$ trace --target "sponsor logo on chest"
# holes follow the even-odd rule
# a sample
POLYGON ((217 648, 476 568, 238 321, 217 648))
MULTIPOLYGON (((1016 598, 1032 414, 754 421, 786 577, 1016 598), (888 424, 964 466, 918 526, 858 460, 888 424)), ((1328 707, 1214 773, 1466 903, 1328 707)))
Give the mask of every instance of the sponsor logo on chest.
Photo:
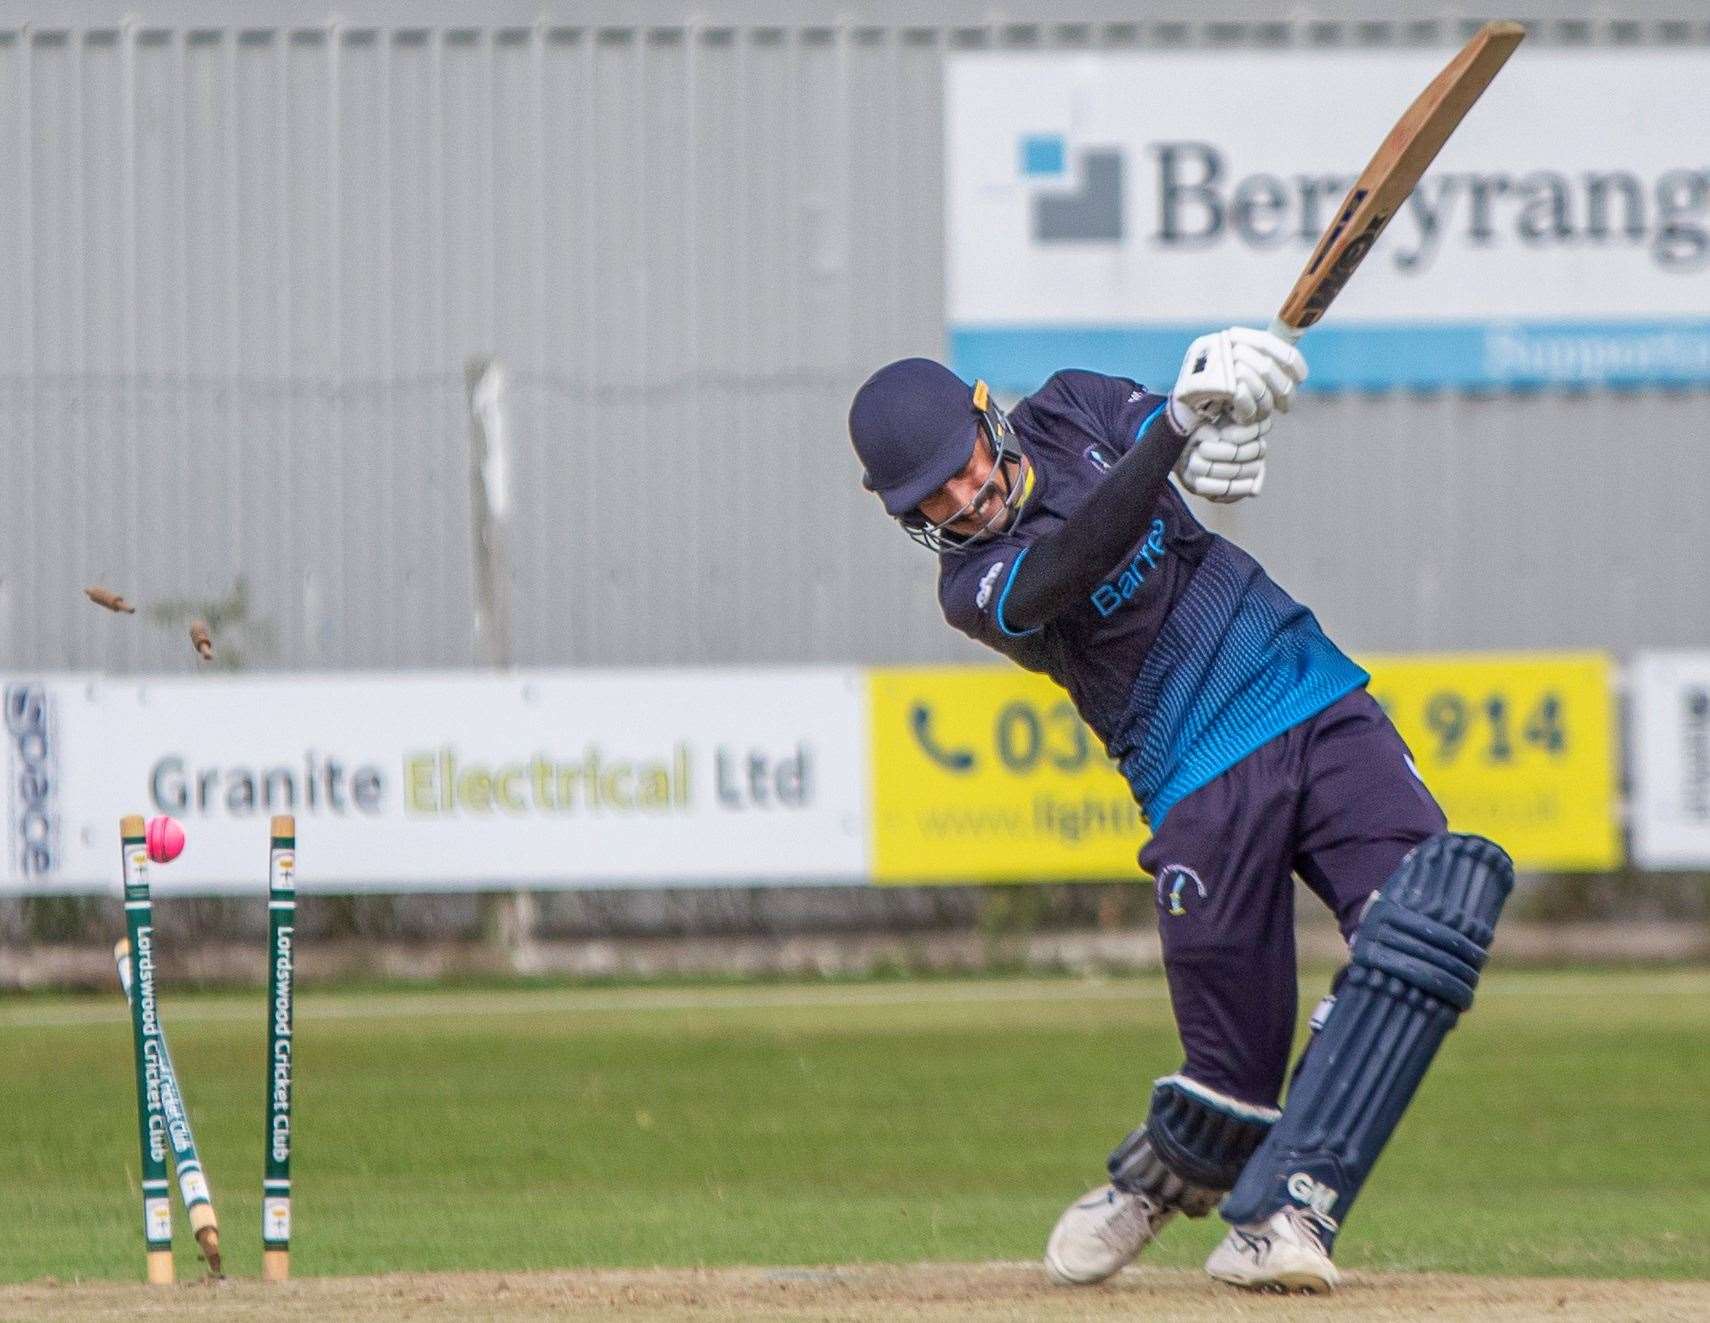
POLYGON ((1135 598, 1147 580, 1149 574, 1162 563, 1166 554, 1164 520, 1156 517, 1152 522, 1146 538, 1122 570, 1095 588, 1089 600, 1100 616, 1108 618, 1135 598))

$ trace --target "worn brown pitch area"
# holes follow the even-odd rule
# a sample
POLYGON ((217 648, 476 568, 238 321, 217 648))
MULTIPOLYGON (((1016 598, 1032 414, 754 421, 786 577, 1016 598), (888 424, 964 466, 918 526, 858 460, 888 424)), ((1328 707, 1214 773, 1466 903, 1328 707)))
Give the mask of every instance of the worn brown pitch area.
POLYGON ((1048 1286, 1033 1263, 892 1267, 407 1274, 365 1278, 307 1278, 272 1288, 248 1281, 160 1290, 138 1285, 41 1282, 0 1287, 0 1318, 33 1320, 185 1318, 256 1320, 614 1318, 637 1320, 819 1320, 836 1323, 907 1319, 1049 1320, 1135 1318, 1196 1321, 1337 1319, 1530 1322, 1534 1320, 1698 1320, 1710 1318, 1710 1283, 1354 1273, 1334 1298, 1255 1296, 1219 1286, 1195 1271, 1131 1270, 1106 1287, 1070 1290, 1048 1286))

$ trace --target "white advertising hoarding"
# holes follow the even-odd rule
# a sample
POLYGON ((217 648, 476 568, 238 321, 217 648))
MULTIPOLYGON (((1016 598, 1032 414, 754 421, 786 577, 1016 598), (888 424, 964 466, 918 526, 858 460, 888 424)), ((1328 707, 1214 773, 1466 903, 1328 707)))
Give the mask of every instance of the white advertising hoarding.
MULTIPOLYGON (((947 320, 954 366, 1005 391, 1031 391, 1059 366, 1092 367, 1167 386, 1191 337, 1231 322, 1267 325, 1353 180, 1408 104, 1446 62, 1449 50, 1389 50, 1094 53, 962 52, 946 59, 947 320)), ((1467 118, 1306 345, 1315 387, 1480 386, 1710 380, 1710 47, 1570 50, 1523 44, 1467 118)))
POLYGON ((1710 869, 1710 652, 1662 652, 1640 654, 1629 672, 1633 735, 1632 760, 1632 832, 1634 861, 1644 868, 1710 869))
POLYGON ((126 813, 169 814, 183 822, 190 842, 179 860, 153 873, 161 894, 254 893, 265 885, 267 821, 274 812, 297 814, 304 891, 415 890, 492 887, 862 880, 868 871, 865 736, 859 671, 817 669, 737 672, 518 673, 501 677, 437 675, 116 681, 77 678, 11 679, 4 682, 6 800, 0 892, 117 891, 119 818, 126 813))

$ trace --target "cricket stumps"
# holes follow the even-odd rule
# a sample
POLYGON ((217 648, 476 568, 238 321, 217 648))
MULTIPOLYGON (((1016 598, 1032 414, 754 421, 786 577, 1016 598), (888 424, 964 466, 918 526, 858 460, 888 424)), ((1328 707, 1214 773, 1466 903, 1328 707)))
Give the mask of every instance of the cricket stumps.
MULTIPOLYGON (((121 818, 121 861, 127 936, 114 945, 114 959, 130 1010, 135 1056, 143 1226, 149 1284, 170 1285, 176 1280, 171 1240, 170 1152, 186 1214, 213 1280, 223 1276, 219 1226, 206 1176, 195 1141, 182 1088, 168 1049, 157 999, 157 956, 150 889, 147 825, 140 814, 121 818)), ((262 1279, 282 1282, 289 1277, 293 1076, 294 953, 296 904, 295 821, 292 815, 276 815, 270 821, 269 848, 267 1058, 262 1215, 262 1279)))
POLYGON ((171 1248, 171 1195, 167 1176, 168 1122, 165 1098, 165 1052, 157 1005, 155 944, 144 820, 141 815, 128 815, 121 819, 121 863, 130 971, 133 993, 130 999, 139 1126, 140 1182, 148 1283, 168 1286, 176 1280, 171 1248))
MULTIPOLYGON (((178 1187, 186 1215, 212 1279, 222 1277, 218 1222, 204 1168, 199 1155, 183 1093, 157 1006, 156 1023, 159 1030, 162 1099, 178 1187)), ((129 1004, 133 1001, 134 975, 131 966, 131 944, 127 938, 115 943, 114 955, 121 986, 129 1004)))
POLYGON ((269 862, 269 945, 266 1120, 262 1220, 262 1280, 278 1282, 288 1279, 290 1270, 292 1109, 293 1075, 294 942, 296 905, 295 820, 290 814, 272 817, 269 862))

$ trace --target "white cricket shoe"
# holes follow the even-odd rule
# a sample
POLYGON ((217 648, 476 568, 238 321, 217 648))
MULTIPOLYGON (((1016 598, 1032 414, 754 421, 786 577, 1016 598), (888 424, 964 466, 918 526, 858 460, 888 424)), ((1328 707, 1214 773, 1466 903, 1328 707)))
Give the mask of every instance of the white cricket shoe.
POLYGON ((1264 1222, 1234 1227, 1206 1261, 1205 1269, 1213 1278, 1248 1289, 1319 1294, 1329 1293, 1340 1283, 1340 1276, 1326 1249, 1321 1235, 1335 1230, 1335 1222, 1311 1210, 1289 1204, 1264 1222))
POLYGON ((1145 1196, 1124 1192, 1107 1183, 1088 1192, 1064 1211, 1049 1237, 1043 1260, 1050 1279, 1061 1285, 1088 1285, 1106 1280, 1137 1257, 1176 1212, 1156 1204, 1145 1196))

